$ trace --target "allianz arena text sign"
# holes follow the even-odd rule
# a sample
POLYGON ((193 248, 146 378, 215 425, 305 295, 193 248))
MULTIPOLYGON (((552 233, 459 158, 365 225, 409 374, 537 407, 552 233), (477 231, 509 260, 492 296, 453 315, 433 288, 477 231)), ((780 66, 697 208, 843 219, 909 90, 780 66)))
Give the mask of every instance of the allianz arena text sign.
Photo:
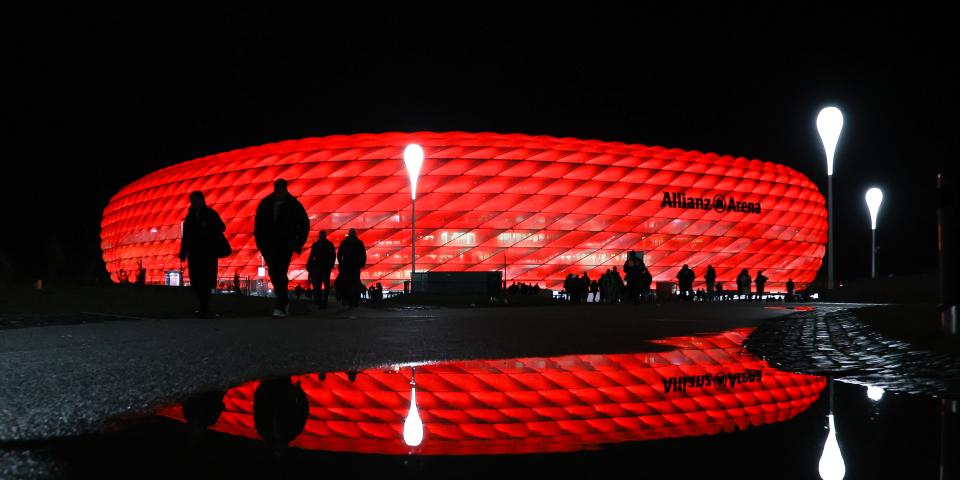
MULTIPOLYGON (((333 136, 281 142, 222 153, 177 164, 142 177, 117 192, 104 211, 101 234, 104 261, 115 280, 119 271, 134 272, 141 261, 149 282, 162 283, 164 272, 179 269, 180 224, 187 211, 189 191, 201 190, 226 223, 233 254, 220 260, 220 278, 256 279, 261 262, 253 238, 253 219, 257 203, 272 190, 273 179, 286 178, 291 192, 305 205, 311 222, 310 244, 321 229, 338 245, 349 228, 356 228, 368 249, 368 263, 361 276, 365 283, 380 281, 385 288, 399 288, 411 273, 411 198, 401 152, 408 143, 419 143, 425 153, 417 194, 417 271, 486 271, 506 269, 506 279, 559 289, 566 274, 587 272, 592 279, 613 266, 622 267, 628 251, 642 251, 655 281, 673 281, 683 263, 693 267, 700 282, 707 264, 714 265, 720 282, 733 282, 740 269, 761 270, 769 277, 768 290, 777 291, 791 277, 800 289, 812 281, 825 253, 827 218, 824 197, 807 177, 785 166, 746 158, 640 145, 516 134, 415 132, 333 136)), ((308 250, 291 261, 290 278, 305 282, 308 250)))

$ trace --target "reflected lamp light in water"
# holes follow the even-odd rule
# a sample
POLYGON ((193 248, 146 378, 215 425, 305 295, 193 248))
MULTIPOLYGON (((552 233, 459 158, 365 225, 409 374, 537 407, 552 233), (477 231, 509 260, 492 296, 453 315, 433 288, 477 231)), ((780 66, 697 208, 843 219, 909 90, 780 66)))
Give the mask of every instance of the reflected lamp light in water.
POLYGON ((832 413, 828 415, 828 433, 818 467, 818 471, 822 480, 842 480, 845 475, 845 467, 836 436, 836 430, 834 420, 834 416, 832 413))
MULTIPOLYGON (((566 452, 597 449, 612 444, 733 432, 789 420, 807 409, 818 399, 827 383, 825 378, 776 370, 759 358, 743 353, 743 342, 752 329, 736 329, 717 334, 665 338, 652 341, 657 347, 647 351, 622 354, 592 354, 455 361, 373 368, 359 372, 330 372, 295 376, 311 403, 305 430, 289 446, 309 450, 396 455, 489 455, 566 452), (408 378, 404 372, 414 367, 421 378, 408 378)), ((230 388, 224 397, 225 412, 211 430, 252 439, 261 439, 253 424, 252 401, 259 381, 230 388)), ((180 408, 173 406, 160 413, 183 422, 180 408)))
POLYGON ((424 434, 422 421, 419 414, 416 402, 416 394, 415 369, 413 369, 411 384, 411 391, 410 406, 406 418, 404 422, 403 433, 404 442, 411 447, 418 447, 422 442, 424 434))
POLYGON ((834 400, 833 379, 830 379, 828 391, 829 399, 829 411, 827 416, 828 422, 828 432, 818 466, 818 472, 822 480, 842 480, 845 475, 845 466, 836 436, 836 429, 834 417, 834 400))
POLYGON ((884 390, 882 387, 872 386, 868 386, 866 392, 868 398, 873 401, 876 402, 881 400, 884 394, 884 390))

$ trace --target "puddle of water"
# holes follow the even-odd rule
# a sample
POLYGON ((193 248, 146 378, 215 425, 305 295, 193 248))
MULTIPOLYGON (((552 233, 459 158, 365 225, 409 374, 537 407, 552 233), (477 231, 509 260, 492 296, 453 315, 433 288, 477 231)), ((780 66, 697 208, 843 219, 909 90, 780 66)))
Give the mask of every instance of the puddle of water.
MULTIPOLYGON (((547 453, 597 449, 608 444, 730 432, 787 420, 806 410, 816 400, 826 383, 822 377, 781 372, 743 351, 742 343, 748 328, 715 335, 671 338, 653 342, 673 348, 664 352, 444 362, 411 368, 370 369, 355 373, 335 372, 253 382, 228 390, 222 398, 223 410, 211 428, 216 431, 311 450, 398 455, 471 455, 547 453), (416 371, 417 407, 423 426, 423 442, 413 447, 404 442, 404 424, 411 406, 413 372, 416 371), (266 422, 279 422, 296 431, 279 432, 266 422), (271 412, 283 405, 287 412, 271 412)), ((171 407, 161 414, 186 422, 182 407, 171 407)), ((219 403, 207 401, 210 410, 219 409, 219 403)), ((199 410, 198 401, 186 405, 199 410)))
POLYGON ((847 478, 937 478, 942 466, 956 479, 957 402, 900 394, 869 392, 864 386, 834 382, 831 390, 826 378, 778 371, 741 348, 750 329, 736 329, 718 334, 657 339, 669 351, 409 364, 352 372, 316 373, 251 382, 222 392, 206 392, 181 405, 162 409, 161 415, 118 435, 100 437, 62 447, 60 458, 66 458, 71 476, 100 474, 170 476, 198 475, 212 477, 313 476, 335 474, 425 477, 554 476, 571 477, 629 475, 680 478, 715 476, 747 478, 817 478, 827 436, 827 413, 834 412, 836 440, 847 478), (414 369, 417 413, 423 427, 420 443, 409 432, 414 369))

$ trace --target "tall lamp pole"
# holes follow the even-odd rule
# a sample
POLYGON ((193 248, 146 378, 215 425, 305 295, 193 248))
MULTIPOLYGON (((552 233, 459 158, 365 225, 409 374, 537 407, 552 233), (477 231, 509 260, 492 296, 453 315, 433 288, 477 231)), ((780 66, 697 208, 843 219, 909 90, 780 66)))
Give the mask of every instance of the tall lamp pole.
POLYGON ((843 125, 843 116, 839 109, 831 106, 821 110, 817 118, 817 127, 825 150, 827 163, 828 185, 828 271, 827 288, 831 290, 834 286, 834 252, 833 217, 832 182, 834 155, 843 125))
POLYGON ((413 292, 416 253, 415 252, 416 233, 415 222, 415 204, 418 178, 423 161, 423 151, 420 145, 416 144, 408 144, 403 153, 403 158, 410 181, 411 188, 412 208, 412 257, 411 278, 410 291, 413 292))
POLYGON ((882 191, 878 188, 873 187, 866 192, 865 199, 870 213, 871 221, 871 235, 872 239, 871 248, 871 278, 876 279, 876 274, 875 262, 876 252, 875 231, 876 229, 878 213, 883 199, 882 191))

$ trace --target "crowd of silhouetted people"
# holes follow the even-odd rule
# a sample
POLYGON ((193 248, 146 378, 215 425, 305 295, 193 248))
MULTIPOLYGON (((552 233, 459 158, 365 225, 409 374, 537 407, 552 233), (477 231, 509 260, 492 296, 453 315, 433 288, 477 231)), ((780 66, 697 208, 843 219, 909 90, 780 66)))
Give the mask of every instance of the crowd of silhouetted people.
POLYGON ((542 290, 538 284, 529 284, 521 282, 513 282, 507 289, 507 294, 512 296, 521 295, 539 295, 542 290))
MULTIPOLYGON (((652 303, 657 297, 657 292, 652 290, 653 276, 640 257, 634 252, 629 252, 623 267, 623 277, 615 266, 602 274, 598 279, 591 279, 586 271, 580 276, 570 272, 564 280, 562 295, 573 303, 652 303)), ((786 301, 794 301, 799 299, 792 279, 787 279, 785 294, 772 294, 764 290, 768 279, 760 269, 752 279, 747 269, 743 269, 736 278, 736 290, 725 290, 722 283, 717 280, 717 274, 712 265, 708 265, 704 273, 704 288, 695 290, 694 285, 697 278, 695 271, 685 263, 676 275, 677 297, 685 301, 761 301, 779 299, 786 301)), ((673 289, 658 293, 673 296, 673 289)))
MULTIPOLYGON (((287 181, 278 178, 274 183, 274 191, 261 200, 256 210, 254 225, 255 242, 264 260, 276 297, 272 317, 277 318, 289 316, 288 270, 293 254, 302 252, 309 233, 309 220, 305 208, 287 189, 287 181)), ((180 254, 181 261, 186 261, 191 285, 198 299, 197 317, 217 316, 210 313, 210 295, 216 283, 218 260, 231 254, 231 248, 224 234, 226 227, 218 213, 206 205, 203 192, 195 191, 190 193, 190 207, 184 220, 180 254)), ((360 282, 360 273, 366 262, 366 249, 353 228, 337 248, 326 237, 326 231, 320 231, 317 241, 312 244, 306 267, 314 301, 321 308, 327 307, 331 288, 330 274, 335 264, 339 264, 339 273, 333 284, 338 300, 352 308, 358 306, 362 295, 382 295, 382 286, 372 286, 372 292, 360 282)), ((239 277, 235 275, 236 288, 239 292, 239 277)))
MULTIPOLYGON (((302 252, 309 233, 309 220, 305 208, 287 189, 287 181, 276 178, 273 191, 259 202, 254 219, 254 238, 274 287, 276 300, 272 315, 275 319, 289 315, 288 270, 293 254, 302 252)), ((373 302, 383 299, 383 287, 379 282, 368 287, 361 282, 360 273, 366 262, 366 248, 353 228, 337 247, 328 239, 325 231, 320 231, 317 240, 311 245, 306 267, 310 289, 306 291, 298 283, 293 292, 297 298, 308 293, 319 308, 327 308, 331 291, 336 292, 335 299, 351 308, 358 307, 362 296, 373 302), (336 264, 339 273, 331 286, 331 272, 336 264)), ((196 191, 190 193, 190 205, 183 223, 180 259, 187 262, 190 282, 198 298, 197 317, 217 316, 209 312, 211 290, 215 287, 219 259, 231 255, 231 247, 224 234, 226 227, 217 212, 207 206, 202 192, 196 191)), ((620 272, 615 266, 592 280, 586 272, 579 276, 570 272, 564 280, 561 294, 573 303, 649 303, 657 300, 658 294, 672 297, 674 291, 653 291, 653 275, 636 252, 629 252, 620 272)), ((746 268, 736 276, 734 289, 726 290, 712 265, 708 265, 703 273, 703 289, 694 290, 697 273, 686 264, 676 274, 677 296, 684 301, 760 301, 780 296, 766 294, 765 287, 768 279, 759 269, 753 279, 746 268)), ((507 295, 524 295, 539 294, 541 289, 537 284, 514 283, 507 288, 507 295)), ((782 298, 788 302, 797 299, 792 278, 786 284, 787 293, 782 298)), ((239 276, 234 274, 234 290, 240 291, 239 276)))

